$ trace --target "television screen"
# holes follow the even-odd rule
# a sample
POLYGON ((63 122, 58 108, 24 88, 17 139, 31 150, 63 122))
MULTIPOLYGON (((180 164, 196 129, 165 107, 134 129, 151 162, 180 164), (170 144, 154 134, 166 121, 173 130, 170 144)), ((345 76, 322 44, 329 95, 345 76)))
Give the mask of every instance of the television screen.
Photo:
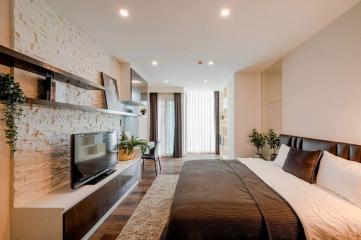
POLYGON ((77 188, 109 170, 117 163, 118 155, 118 151, 116 145, 118 141, 118 136, 117 132, 96 132, 98 133, 73 134, 71 138, 71 188, 77 188))

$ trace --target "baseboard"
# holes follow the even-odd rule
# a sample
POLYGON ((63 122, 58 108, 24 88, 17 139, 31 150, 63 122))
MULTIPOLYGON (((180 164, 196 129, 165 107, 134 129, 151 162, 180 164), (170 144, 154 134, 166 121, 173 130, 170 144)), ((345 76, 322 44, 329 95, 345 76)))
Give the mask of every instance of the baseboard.
POLYGON ((90 238, 99 227, 111 214, 119 205, 129 194, 138 184, 140 180, 137 180, 125 194, 114 204, 100 220, 91 228, 87 234, 83 236, 82 240, 86 240, 90 238))

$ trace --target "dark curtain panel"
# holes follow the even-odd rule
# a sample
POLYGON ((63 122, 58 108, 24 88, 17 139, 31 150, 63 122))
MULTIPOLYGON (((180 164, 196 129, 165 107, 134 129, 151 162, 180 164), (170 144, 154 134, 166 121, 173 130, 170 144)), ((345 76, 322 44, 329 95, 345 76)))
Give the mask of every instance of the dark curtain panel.
POLYGON ((181 93, 174 93, 174 97, 175 115, 175 125, 174 144, 174 157, 177 158, 182 157, 182 112, 181 93))
POLYGON ((158 97, 158 93, 150 93, 150 141, 157 141, 158 139, 158 103, 157 99, 158 97))
POLYGON ((220 154, 220 149, 219 144, 220 146, 219 137, 220 128, 219 123, 219 91, 215 91, 214 94, 214 111, 215 129, 215 152, 216 154, 220 154))

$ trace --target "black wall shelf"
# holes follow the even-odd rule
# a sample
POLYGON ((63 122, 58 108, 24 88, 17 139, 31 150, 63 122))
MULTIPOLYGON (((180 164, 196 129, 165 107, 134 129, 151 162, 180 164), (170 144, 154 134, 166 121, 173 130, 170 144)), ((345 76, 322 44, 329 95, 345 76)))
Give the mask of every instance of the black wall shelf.
POLYGON ((49 78, 72 85, 89 90, 105 90, 104 86, 82 78, 53 66, 38 60, 30 57, 6 47, 0 45, 0 64, 10 67, 13 67, 27 71, 49 78))
POLYGON ((73 104, 63 103, 45 100, 29 98, 27 98, 26 101, 28 104, 33 105, 31 104, 46 106, 56 108, 63 108, 67 109, 84 111, 91 112, 97 112, 111 114, 115 114, 125 116, 137 117, 140 115, 139 114, 124 112, 117 111, 106 109, 97 108, 86 106, 77 105, 73 104))
MULTIPOLYGON (((33 58, 11 49, 0 45, 0 65, 3 65, 20 69, 37 74, 38 75, 43 76, 48 79, 53 79, 58 81, 76 86, 84 89, 91 90, 105 90, 104 86, 82 78, 53 66, 46 63, 33 58)), ((97 112, 127 116, 139 117, 139 114, 131 113, 91 107, 52 101, 41 99, 27 98, 26 101, 28 104, 33 105, 31 104, 46 106, 56 108, 63 108, 91 112, 97 112)), ((127 105, 127 102, 123 103, 127 105)))

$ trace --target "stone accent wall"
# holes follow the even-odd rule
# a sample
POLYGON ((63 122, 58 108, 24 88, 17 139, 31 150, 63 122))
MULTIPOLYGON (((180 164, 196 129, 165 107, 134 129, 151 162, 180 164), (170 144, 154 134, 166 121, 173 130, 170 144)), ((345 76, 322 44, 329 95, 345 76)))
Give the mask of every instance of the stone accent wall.
MULTIPOLYGON (((18 123, 19 131, 18 150, 14 155, 14 186, 15 194, 14 199, 15 205, 36 198, 69 182, 70 147, 70 134, 77 133, 99 131, 120 130, 120 122, 121 116, 111 114, 87 112, 64 109, 55 109, 42 106, 25 106, 25 116, 18 123)), ((89 38, 59 14, 43 0, 14 0, 14 28, 13 37, 14 49, 30 56, 40 59, 86 79, 100 83, 100 72, 105 72, 116 79, 120 77, 120 65, 118 61, 95 45, 89 38)), ((104 94, 100 91, 89 91, 68 85, 67 102, 77 104, 104 107, 104 94)), ((36 86, 33 75, 17 72, 16 79, 21 82, 25 92, 30 96, 34 95, 36 86)))
POLYGON ((14 153, 15 165, 14 175, 15 205, 39 196, 55 189, 69 183, 70 147, 70 136, 74 133, 80 133, 116 130, 120 128, 120 117, 117 115, 90 112, 74 111, 66 109, 55 109, 34 105, 25 109, 24 116, 18 124, 19 139, 17 143, 18 151, 14 153))
MULTIPOLYGON (((83 33, 65 19, 43 0, 14 0, 14 31, 13 35, 14 49, 30 56, 34 57, 84 78, 90 80, 101 83, 101 79, 100 72, 104 72, 116 79, 120 79, 120 66, 119 62, 96 45, 83 33)), ((68 103, 73 103, 100 107, 104 107, 104 96, 102 92, 96 91, 90 93, 86 90, 68 85, 68 103)))

